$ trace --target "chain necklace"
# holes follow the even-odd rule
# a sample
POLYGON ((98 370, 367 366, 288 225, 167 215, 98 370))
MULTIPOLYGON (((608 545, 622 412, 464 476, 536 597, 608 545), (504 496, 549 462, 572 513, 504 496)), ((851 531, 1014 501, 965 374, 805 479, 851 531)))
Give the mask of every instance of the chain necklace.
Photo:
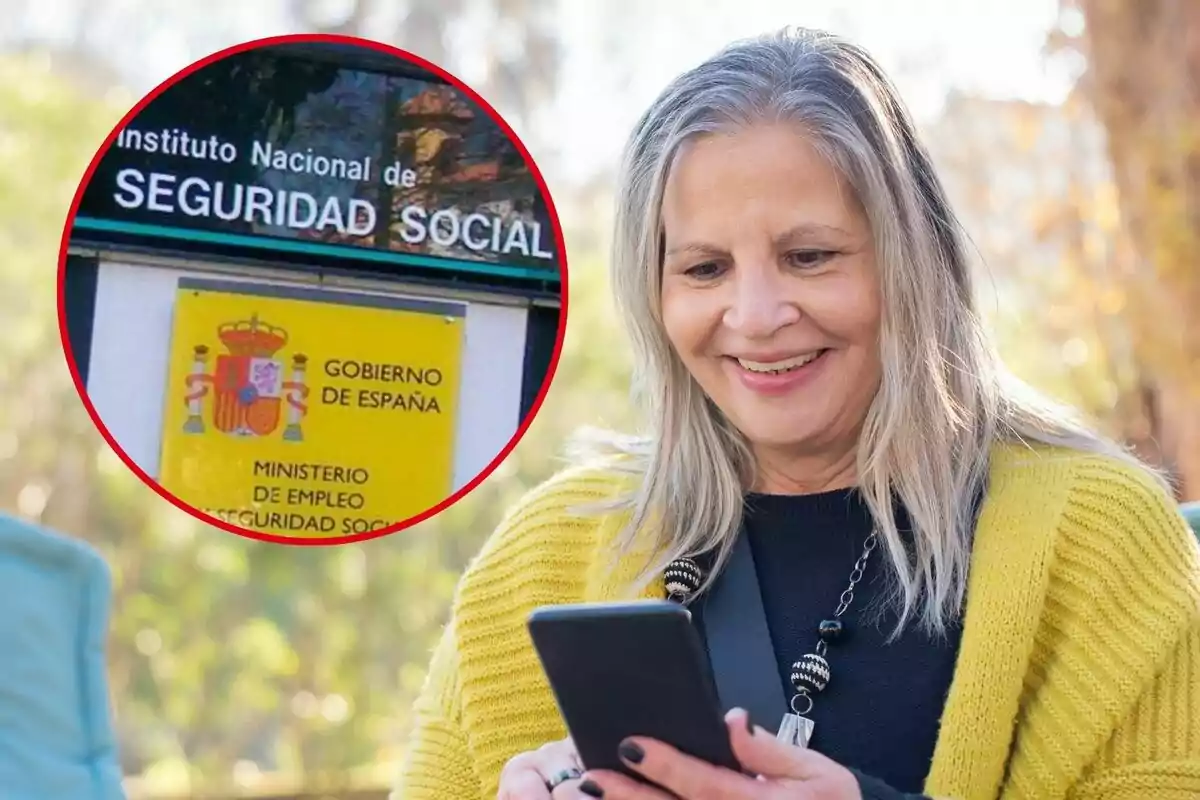
MULTIPOLYGON (((842 636, 845 626, 841 619, 854 600, 854 589, 861 580, 870 555, 877 545, 879 535, 873 530, 865 541, 863 550, 851 572, 848 586, 840 596, 838 605, 832 617, 821 621, 818 626, 818 640, 813 651, 791 664, 790 681, 795 692, 789 703, 790 713, 785 714, 777 732, 777 739, 798 747, 807 747, 815 727, 815 722, 808 716, 814 704, 813 696, 826 688, 831 676, 829 664, 825 657, 829 643, 834 642, 842 636)), ((680 558, 671 562, 664 572, 665 587, 669 598, 682 602, 698 588, 702 581, 702 572, 696 562, 689 558, 680 558)))
POLYGON ((814 704, 813 693, 823 692, 832 675, 825 656, 828 644, 840 638, 845 628, 841 618, 854 599, 854 588, 862 578, 867 561, 878 542, 877 532, 872 531, 865 542, 863 551, 852 569, 848 586, 843 592, 832 618, 821 621, 818 626, 818 641, 813 652, 806 654, 791 665, 790 681, 796 693, 789 703, 792 712, 784 715, 777 733, 777 739, 801 747, 807 747, 815 727, 815 722, 805 715, 810 713, 814 704))

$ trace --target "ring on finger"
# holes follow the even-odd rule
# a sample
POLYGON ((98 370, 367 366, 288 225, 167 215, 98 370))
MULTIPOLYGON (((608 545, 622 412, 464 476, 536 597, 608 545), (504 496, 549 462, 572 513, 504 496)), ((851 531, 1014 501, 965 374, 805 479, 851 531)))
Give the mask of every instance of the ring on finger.
POLYGON ((546 789, 551 792, 561 784, 569 780, 576 779, 582 777, 583 771, 575 767, 561 770, 546 782, 546 789))

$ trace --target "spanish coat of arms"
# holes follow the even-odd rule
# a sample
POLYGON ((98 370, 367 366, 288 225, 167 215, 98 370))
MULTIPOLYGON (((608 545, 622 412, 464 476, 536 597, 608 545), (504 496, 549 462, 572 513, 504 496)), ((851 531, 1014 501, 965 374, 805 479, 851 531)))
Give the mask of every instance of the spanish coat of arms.
POLYGON ((288 336, 284 329, 267 324, 253 314, 250 319, 219 325, 217 335, 227 352, 217 356, 214 371, 208 371, 209 348, 204 345, 194 346, 192 368, 185 380, 188 417, 183 427, 186 433, 201 434, 205 432, 204 398, 211 393, 211 425, 224 434, 241 437, 264 437, 276 432, 286 409, 286 424, 282 437, 285 441, 302 441, 301 422, 307 411, 306 399, 310 390, 305 383, 307 357, 298 353, 292 357, 290 378, 284 379, 285 364, 275 355, 287 344, 288 336))

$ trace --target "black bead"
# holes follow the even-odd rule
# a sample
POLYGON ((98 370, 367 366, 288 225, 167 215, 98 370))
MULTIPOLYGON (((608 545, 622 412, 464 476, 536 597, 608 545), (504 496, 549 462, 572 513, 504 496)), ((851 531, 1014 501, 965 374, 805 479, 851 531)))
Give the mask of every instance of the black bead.
POLYGON ((837 619, 827 619, 820 621, 818 629, 819 637, 826 642, 836 641, 843 634, 844 628, 842 621, 837 619))

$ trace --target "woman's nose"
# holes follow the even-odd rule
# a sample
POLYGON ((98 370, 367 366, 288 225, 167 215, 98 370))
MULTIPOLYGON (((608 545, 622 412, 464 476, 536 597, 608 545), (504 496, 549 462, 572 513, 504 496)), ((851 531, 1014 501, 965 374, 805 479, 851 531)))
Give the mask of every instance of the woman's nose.
POLYGON ((729 302, 724 315, 724 324, 732 330, 748 338, 761 338, 771 335, 781 328, 800 319, 799 307, 789 293, 786 279, 774 265, 767 267, 757 267, 735 270, 729 302))

